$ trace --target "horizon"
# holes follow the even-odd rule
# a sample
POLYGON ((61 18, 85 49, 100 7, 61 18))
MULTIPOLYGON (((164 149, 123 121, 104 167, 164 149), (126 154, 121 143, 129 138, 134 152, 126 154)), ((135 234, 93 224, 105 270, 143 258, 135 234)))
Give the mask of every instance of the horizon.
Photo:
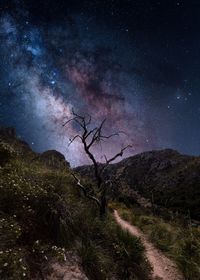
POLYGON ((198 63, 200 56, 198 51, 200 44, 198 33, 200 22, 198 15, 199 8, 193 2, 189 4, 184 1, 173 1, 169 3, 163 3, 151 1, 86 1, 79 3, 75 1, 37 1, 33 3, 26 1, 9 0, 0 2, 0 36, 3 42, 0 47, 1 64, 0 69, 1 76, 0 91, 0 123, 6 126, 12 126, 16 128, 20 137, 29 143, 32 149, 38 152, 54 149, 62 153, 73 166, 79 166, 88 163, 87 159, 80 143, 76 141, 68 148, 69 139, 77 133, 77 127, 71 124, 65 129, 62 125, 65 119, 71 117, 72 108, 82 115, 90 114, 93 118, 93 126, 97 125, 106 117, 105 134, 109 134, 118 131, 124 131, 126 135, 122 135, 94 148, 93 151, 98 161, 102 161, 104 153, 109 157, 116 153, 124 146, 131 143, 133 148, 125 152, 124 157, 128 157, 143 152, 151 150, 174 149, 184 154, 198 156, 200 152, 200 132, 199 128, 200 112, 200 97, 199 93, 200 81, 199 75, 200 71, 198 63))
MULTIPOLYGON (((86 166, 93 166, 93 164, 89 158, 87 159, 85 163, 78 165, 74 165, 68 160, 64 154, 57 150, 52 148, 47 150, 39 151, 34 150, 34 147, 32 146, 27 142, 26 141, 26 139, 21 138, 14 127, 10 127, 2 126, 0 124, 0 131, 1 133, 1 129, 14 129, 15 134, 17 139, 22 141, 26 143, 32 151, 36 153, 42 154, 48 151, 56 151, 60 153, 64 156, 66 161, 69 163, 72 168, 76 168, 86 166)), ((160 149, 148 150, 137 153, 130 154, 127 156, 125 155, 121 157, 119 157, 114 161, 111 163, 109 164, 111 165, 122 162, 124 160, 146 153, 156 152, 169 151, 176 152, 181 155, 185 156, 194 157, 200 157, 200 155, 184 154, 177 150, 169 148, 163 148, 165 149, 160 149)), ((105 164, 105 161, 100 161, 99 164, 105 164)))

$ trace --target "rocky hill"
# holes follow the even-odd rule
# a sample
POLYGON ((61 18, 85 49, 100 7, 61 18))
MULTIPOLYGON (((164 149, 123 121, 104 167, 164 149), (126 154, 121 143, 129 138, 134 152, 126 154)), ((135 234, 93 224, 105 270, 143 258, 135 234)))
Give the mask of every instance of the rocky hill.
POLYGON ((97 207, 94 203, 84 197, 77 188, 72 176, 69 164, 58 151, 50 151, 40 154, 33 152, 25 142, 17 138, 14 128, 0 128, 0 279, 5 280, 38 279, 62 279, 66 280, 73 279, 89 279, 102 280, 111 279, 115 280, 126 279, 150 279, 150 268, 144 254, 144 249, 139 239, 128 235, 118 227, 110 213, 103 219, 100 219, 97 207))
MULTIPOLYGON (((182 155, 176 151, 169 149, 164 150, 145 152, 125 159, 115 164, 110 165, 107 169, 105 175, 110 177, 114 182, 114 188, 112 191, 112 195, 119 197, 125 197, 131 200, 136 200, 149 206, 153 203, 170 209, 176 212, 180 212, 191 216, 192 218, 200 220, 200 157, 182 155)), ((75 169, 75 170, 90 177, 93 172, 92 166, 82 166, 75 169)))
MULTIPOLYGON (((45 165, 51 167, 59 168, 64 167, 70 167, 69 163, 61 153, 55 150, 49 150, 42 153, 39 153, 33 152, 29 145, 24 141, 17 137, 15 129, 11 127, 1 127, 0 125, 0 140, 2 144, 3 142, 5 146, 9 146, 13 151, 16 154, 23 156, 23 155, 27 157, 27 156, 31 157, 33 161, 39 161, 45 165)), ((1 157, 0 161, 4 159, 1 157)))

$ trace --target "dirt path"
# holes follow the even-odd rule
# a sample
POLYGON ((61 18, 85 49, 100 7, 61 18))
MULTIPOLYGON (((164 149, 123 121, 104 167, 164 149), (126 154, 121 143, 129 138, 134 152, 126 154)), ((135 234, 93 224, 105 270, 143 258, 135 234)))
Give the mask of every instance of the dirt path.
POLYGON ((151 242, 149 242, 146 236, 135 226, 131 225, 120 217, 117 211, 118 210, 114 210, 114 216, 117 222, 124 230, 128 230, 131 234, 135 236, 140 237, 145 247, 146 251, 146 255, 153 269, 153 279, 172 280, 184 280, 184 278, 181 274, 177 268, 177 266, 160 251, 156 248, 154 246, 151 242))

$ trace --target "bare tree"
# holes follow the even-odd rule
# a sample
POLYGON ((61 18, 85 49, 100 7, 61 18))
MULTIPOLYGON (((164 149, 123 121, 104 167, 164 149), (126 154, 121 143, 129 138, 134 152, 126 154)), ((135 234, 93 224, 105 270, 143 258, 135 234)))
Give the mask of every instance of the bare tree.
POLYGON ((120 133, 124 133, 122 131, 108 135, 103 135, 103 128, 106 120, 104 119, 98 127, 91 128, 91 123, 92 119, 91 116, 82 116, 76 113, 72 110, 73 117, 65 122, 62 126, 65 126, 71 122, 75 122, 78 126, 80 128, 80 132, 70 139, 69 145, 73 143, 77 139, 79 139, 83 145, 84 150, 87 155, 92 162, 94 169, 95 180, 96 180, 98 194, 94 195, 91 195, 87 188, 81 184, 80 179, 73 172, 71 173, 77 184, 77 185, 82 191, 87 198, 92 200, 96 203, 99 208, 100 216, 104 216, 106 214, 107 206, 107 198, 106 196, 108 185, 112 184, 110 180, 104 180, 103 175, 104 170, 108 167, 108 165, 119 157, 122 157, 124 152, 128 148, 132 145, 128 145, 122 148, 119 152, 109 159, 104 154, 105 162, 106 163, 102 164, 98 163, 98 162, 94 155, 91 151, 91 149, 95 144, 99 144, 100 142, 110 138, 114 136, 119 136, 120 133))

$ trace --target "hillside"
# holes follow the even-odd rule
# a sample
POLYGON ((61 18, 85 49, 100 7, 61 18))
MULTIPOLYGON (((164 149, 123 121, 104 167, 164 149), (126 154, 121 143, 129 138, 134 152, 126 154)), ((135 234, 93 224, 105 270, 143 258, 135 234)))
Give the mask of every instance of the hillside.
MULTIPOLYGON (((13 128, 0 128, 0 279, 4 280, 39 279, 84 279, 94 279, 98 280, 111 279, 150 279, 150 267, 144 255, 144 248, 140 240, 122 231, 118 226, 110 213, 105 219, 100 219, 95 205, 90 201, 85 199, 77 188, 70 173, 71 171, 69 164, 59 152, 49 151, 42 154, 38 154, 32 151, 27 143, 17 138, 13 128)), ((83 177, 82 179, 86 184, 87 182, 83 177)))
MULTIPOLYGON (((105 175, 110 177, 114 181, 114 186, 111 195, 134 201, 135 200, 140 203, 150 207, 152 199, 155 204, 172 210, 175 212, 179 212, 189 215, 194 219, 200 220, 200 157, 189 156, 180 154, 176 151, 167 149, 166 150, 145 152, 125 159, 115 164, 110 165, 107 169, 105 175)), ((77 171, 90 177, 92 173, 92 166, 82 166, 75 169, 77 171)))

